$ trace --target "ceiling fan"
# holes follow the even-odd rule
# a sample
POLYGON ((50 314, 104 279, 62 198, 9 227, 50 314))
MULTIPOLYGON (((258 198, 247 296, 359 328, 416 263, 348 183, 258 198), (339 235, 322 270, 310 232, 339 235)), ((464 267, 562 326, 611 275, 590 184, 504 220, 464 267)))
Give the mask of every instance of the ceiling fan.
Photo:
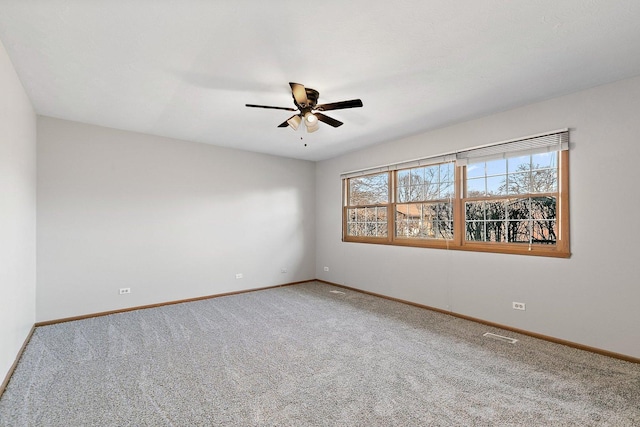
POLYGON ((363 103, 360 99, 356 99, 338 102, 317 105, 317 101, 320 93, 316 89, 306 88, 302 84, 290 82, 294 103, 297 108, 269 106, 250 104, 244 104, 248 107, 285 110, 288 111, 300 111, 292 116, 277 127, 284 127, 290 126, 296 131, 303 119, 308 132, 316 132, 319 128, 319 121, 323 122, 333 127, 339 127, 344 123, 327 116, 322 113, 324 111, 362 107, 363 103))

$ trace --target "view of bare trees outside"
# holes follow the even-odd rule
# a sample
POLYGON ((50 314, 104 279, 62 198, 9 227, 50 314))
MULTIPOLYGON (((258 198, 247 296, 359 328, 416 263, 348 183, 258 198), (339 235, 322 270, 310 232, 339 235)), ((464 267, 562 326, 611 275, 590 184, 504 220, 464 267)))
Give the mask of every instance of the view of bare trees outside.
POLYGON ((386 171, 385 173, 363 176, 349 179, 349 197, 348 204, 355 207, 347 209, 347 234, 351 236, 372 237, 384 237, 388 236, 388 220, 387 222, 389 195, 389 175, 386 171))
POLYGON ((349 206, 363 206, 385 204, 389 202, 389 174, 385 172, 383 173, 352 178, 349 181, 349 206))
POLYGON ((453 239, 453 212, 452 199, 454 195, 454 164, 450 162, 437 165, 413 168, 398 171, 397 194, 397 201, 395 215, 396 236, 407 238, 453 239))
POLYGON ((471 241, 523 243, 541 243, 552 244, 557 241, 557 194, 558 188, 557 153, 545 153, 467 165, 467 192, 465 206, 466 240, 471 241))
POLYGON ((470 241, 527 243, 555 243, 557 239, 556 210, 556 197, 544 196, 546 197, 536 197, 509 199, 505 199, 497 201, 487 201, 469 202, 465 203, 466 221, 466 239, 470 241))

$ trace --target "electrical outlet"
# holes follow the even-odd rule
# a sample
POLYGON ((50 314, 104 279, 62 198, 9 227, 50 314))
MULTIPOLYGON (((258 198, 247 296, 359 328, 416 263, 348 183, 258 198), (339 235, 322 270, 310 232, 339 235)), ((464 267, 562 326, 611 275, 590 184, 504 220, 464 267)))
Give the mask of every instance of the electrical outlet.
POLYGON ((241 273, 237 273, 235 276, 236 279, 241 279, 243 278, 243 274, 241 273))
POLYGON ((324 269, 325 272, 328 272, 329 271, 329 267, 327 266, 325 266, 324 269))
POLYGON ((120 287, 119 292, 120 295, 129 294, 131 293, 131 289, 129 288, 121 288, 120 287))
POLYGON ((512 304, 512 308, 516 310, 526 310, 526 304, 524 303, 517 302, 513 302, 512 304))

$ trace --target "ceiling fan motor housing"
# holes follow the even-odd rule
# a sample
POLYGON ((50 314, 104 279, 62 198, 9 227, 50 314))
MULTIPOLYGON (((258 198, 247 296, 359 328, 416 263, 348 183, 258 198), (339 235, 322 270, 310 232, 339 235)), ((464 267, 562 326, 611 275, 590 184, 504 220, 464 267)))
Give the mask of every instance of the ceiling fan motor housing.
MULTIPOLYGON (((305 90, 308 102, 308 106, 312 108, 316 106, 318 98, 319 98, 319 93, 317 90, 305 87, 305 90)), ((295 102, 295 97, 294 100, 295 102)))

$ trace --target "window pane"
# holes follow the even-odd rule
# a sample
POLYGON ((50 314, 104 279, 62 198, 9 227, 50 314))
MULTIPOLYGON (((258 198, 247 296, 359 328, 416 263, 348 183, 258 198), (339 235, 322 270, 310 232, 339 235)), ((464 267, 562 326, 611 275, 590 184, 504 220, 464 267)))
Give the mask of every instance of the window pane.
POLYGON ((427 239, 451 239, 453 234, 452 225, 452 207, 450 203, 436 203, 432 204, 407 204, 397 205, 396 210, 396 236, 408 238, 427 239))
POLYGON ((452 203, 446 202, 444 203, 440 203, 436 205, 437 218, 442 221, 453 221, 453 208, 452 203))
POLYGON ((387 237, 388 235, 388 223, 385 221, 386 222, 378 223, 378 237, 387 237))
POLYGON ((532 197, 531 200, 531 217, 534 219, 556 219, 557 212, 556 211, 556 197, 532 197))
POLYGON ((424 172, 424 168, 417 168, 415 169, 409 169, 408 180, 405 184, 406 185, 416 186, 420 186, 424 184, 425 183, 424 172))
POLYGON ((406 169, 404 170, 398 170, 397 175, 398 173, 398 185, 408 185, 409 181, 409 178, 410 170, 406 169))
POLYGON ((409 217, 409 204, 397 204, 396 207, 396 219, 404 219, 409 217))
POLYGON ((397 198, 399 202, 419 201, 423 199, 423 185, 424 181, 423 176, 424 172, 420 167, 420 170, 412 169, 398 171, 398 181, 397 198))
POLYGON ((438 231, 437 234, 438 234, 440 238, 449 240, 453 239, 453 222, 449 221, 448 222, 442 221, 440 221, 433 225, 435 225, 438 231))
POLYGON ((414 237, 418 235, 420 231, 420 224, 422 216, 422 212, 421 211, 422 205, 418 204, 404 204, 396 206, 396 235, 402 237, 414 237))
POLYGON ((546 153, 536 154, 532 156, 531 162, 533 170, 540 169, 557 169, 557 161, 558 155, 557 151, 552 153, 546 153))
POLYGON ((558 153, 546 153, 542 154, 522 156, 482 163, 467 165, 467 192, 466 197, 478 197, 509 194, 522 195, 533 193, 548 193, 557 192, 558 186, 557 163, 558 153), (505 174, 508 166, 508 175, 505 174))
POLYGON ((485 175, 485 163, 472 163, 474 164, 469 164, 466 168, 466 172, 467 178, 471 178, 484 177, 485 175))
POLYGON ((522 199, 512 199, 507 202, 507 217, 509 220, 530 219, 530 204, 528 198, 524 198, 522 199))
POLYGON ((351 206, 362 205, 382 204, 388 202, 389 182, 389 173, 383 173, 379 174, 371 175, 349 179, 350 200, 348 204, 351 206))
POLYGON ((485 178, 483 177, 481 178, 467 179, 467 197, 481 197, 486 195, 485 178))
POLYGON ((387 220, 387 208, 385 207, 376 207, 376 220, 379 222, 386 222, 387 220))
POLYGON ((466 240, 471 241, 485 241, 485 231, 484 229, 485 221, 466 221, 466 240))
POLYGON ((479 202, 468 202, 465 204, 466 220, 485 220, 485 202, 481 201, 479 202))
POLYGON ((507 165, 505 159, 497 160, 486 162, 486 175, 503 175, 507 173, 507 165))
POLYGON ((409 231, 408 221, 404 219, 397 219, 395 223, 396 227, 396 230, 395 235, 398 237, 408 237, 409 231))
POLYGON ((507 159, 508 163, 508 171, 509 173, 529 171, 531 162, 531 155, 525 155, 527 156, 513 157, 507 159))
POLYGON ((507 193, 506 179, 506 175, 497 175, 499 176, 487 177, 487 195, 503 195, 507 193))
POLYGON ((514 221, 507 221, 507 241, 513 243, 529 243, 530 239, 530 220, 516 220, 514 221))
POLYGON ((355 209, 347 209, 347 223, 355 223, 357 218, 357 210, 355 209))
POLYGON ((408 187, 402 186, 398 186, 397 191, 397 201, 400 202, 405 202, 410 201, 410 190, 408 187))
POLYGON ((506 208, 504 202, 499 200, 500 201, 486 201, 485 205, 486 220, 504 220, 506 217, 506 208))
POLYGON ((412 187, 412 189, 411 198, 408 200, 415 202, 424 200, 426 190, 424 184, 419 184, 417 185, 412 187))
POLYGON ((453 198, 455 195, 455 191, 454 182, 442 182, 440 186, 440 199, 446 199, 453 198))
POLYGON ((486 221, 486 241, 493 242, 504 242, 506 239, 505 225, 506 225, 505 221, 486 221))
POLYGON ((553 220, 548 221, 533 221, 532 228, 532 243, 556 244, 557 238, 557 221, 553 220))
POLYGON ((438 165, 419 167, 398 171, 397 178, 398 176, 397 201, 400 203, 447 199, 453 196, 454 192, 454 163, 445 163, 438 165))
POLYGON ((366 208, 359 208, 347 209, 347 235, 351 236, 368 237, 387 237, 387 207, 368 207, 366 208))
POLYGON ((543 170, 532 171, 532 175, 531 192, 533 193, 556 192, 558 188, 557 185, 557 171, 553 169, 547 169, 543 170))
POLYGON ((434 165, 436 166, 431 166, 423 168, 424 172, 424 179, 425 183, 438 183, 439 181, 439 165, 434 165))
POLYGON ((429 184, 425 186, 425 197, 421 200, 435 200, 439 199, 440 195, 439 194, 439 184, 436 182, 429 184))
POLYGON ((350 236, 356 236, 356 224, 354 223, 348 223, 347 226, 347 235, 350 236))
POLYGON ((454 163, 449 162, 451 163, 446 163, 440 164, 439 169, 440 167, 440 176, 439 178, 441 182, 448 181, 454 181, 454 163))
POLYGON ((367 223, 367 236, 376 237, 379 235, 378 232, 378 224, 376 223, 367 223))
POLYGON ((530 192, 530 172, 525 172, 523 173, 519 173, 509 174, 507 178, 508 182, 508 194, 526 194, 530 192))
POLYGON ((436 216, 434 220, 434 227, 439 233, 441 238, 452 238, 453 232, 453 207, 452 203, 440 203, 435 206, 436 208, 436 216))
POLYGON ((398 187, 398 202, 405 202, 418 201, 422 200, 423 190, 422 186, 406 186, 402 187, 398 187))

